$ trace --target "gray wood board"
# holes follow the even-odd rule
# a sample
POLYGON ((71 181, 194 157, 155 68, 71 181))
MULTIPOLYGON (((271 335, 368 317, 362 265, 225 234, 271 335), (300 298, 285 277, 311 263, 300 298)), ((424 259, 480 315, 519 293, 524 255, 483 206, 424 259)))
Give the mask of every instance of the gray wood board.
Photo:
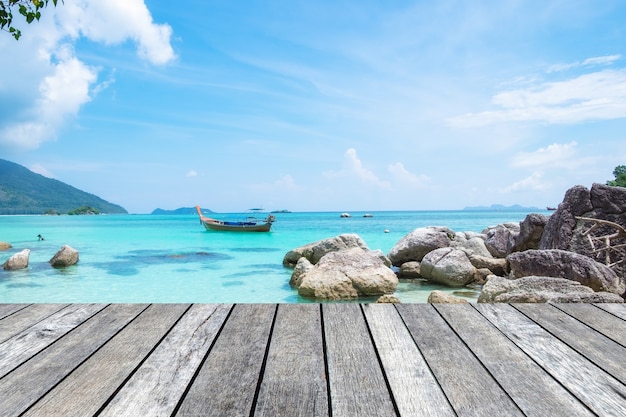
POLYGON ((255 304, 245 305, 239 304, 234 306, 233 310, 186 395, 176 415, 185 416, 236 416, 249 415, 252 409, 258 382, 260 378, 264 358, 276 309, 276 305, 264 304, 255 304))
POLYGON ((62 416, 95 415, 144 359, 187 309, 189 305, 171 304, 154 304, 149 307, 118 333, 24 414, 26 416, 62 416))
MULTIPOLYGON (((453 407, 459 416, 478 416, 491 417, 500 415, 513 416, 519 416, 523 415, 519 408, 457 335, 448 325, 431 304, 397 304, 397 308, 417 345, 453 407)), ((465 308, 472 309, 468 304, 465 308)))
POLYGON ((488 321, 477 311, 466 304, 435 304, 436 308, 446 321, 456 332, 526 415, 541 417, 547 416, 562 417, 594 415, 576 398, 572 395, 488 321))
POLYGON ((321 313, 319 304, 298 304, 294 305, 279 305, 273 330, 265 369, 261 383, 254 416, 282 417, 320 417, 329 415, 328 397, 325 368, 324 348, 322 337, 321 313))
POLYGON ((20 309, 9 316, 0 320, 0 343, 1 343, 30 327, 34 325, 40 321, 66 307, 67 307, 67 304, 32 304, 26 308, 20 309))
POLYGON ((99 416, 171 416, 174 410, 229 313, 232 306, 221 304, 200 304, 192 306, 152 353, 115 396, 99 416))
POLYGON ((0 405, 0 416, 4 417, 15 416, 23 412, 76 368, 147 307, 147 305, 131 304, 109 306, 46 349, 40 352, 29 361, 0 380, 0 397, 2 401, 0 405))
POLYGON ((601 304, 594 304, 595 306, 604 310, 626 321, 626 303, 603 303, 601 304))
POLYGON ((415 343, 398 312, 392 304, 367 304, 362 306, 372 336, 400 414, 404 416, 424 416, 443 417, 456 415, 415 343))
POLYGON ((30 305, 31 304, 0 304, 0 320, 30 305))
POLYGON ((389 391, 360 306, 356 304, 322 304, 324 329, 327 351, 328 374, 332 412, 333 416, 396 416, 392 397, 389 391))
POLYGON ((593 411, 599 415, 616 416, 626 415, 626 386, 599 368, 580 354, 552 335, 533 321, 521 314, 510 305, 477 304, 476 308, 501 331, 527 354, 593 411))
POLYGON ((622 346, 562 311, 549 304, 539 303, 541 304, 517 304, 513 306, 542 327, 574 349, 601 368, 623 383, 626 382, 626 348, 622 346))
POLYGON ((73 304, 58 311, 0 344, 0 377, 5 375, 67 333, 81 324, 106 306, 105 304, 73 304))
POLYGON ((626 347, 626 322, 610 313, 591 304, 579 303, 564 303, 560 304, 555 304, 556 307, 591 327, 625 347, 626 347))

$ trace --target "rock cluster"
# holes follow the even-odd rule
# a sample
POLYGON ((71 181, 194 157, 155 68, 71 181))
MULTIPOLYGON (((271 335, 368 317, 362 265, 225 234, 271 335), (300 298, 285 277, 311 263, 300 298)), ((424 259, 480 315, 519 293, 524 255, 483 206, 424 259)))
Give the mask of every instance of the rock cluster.
MULTIPOLYGON (((52 267, 58 268, 62 268, 76 264, 79 259, 78 251, 68 245, 63 245, 50 260, 49 262, 52 267)), ((3 270, 18 270, 28 268, 31 249, 23 249, 23 250, 14 254, 6 261, 2 264, 3 270)))
MULTIPOLYGON (((397 285, 397 278, 418 278, 452 287, 460 287, 472 284, 484 284, 478 302, 623 302, 626 295, 626 188, 595 184, 589 189, 578 185, 567 191, 563 201, 552 215, 530 214, 520 223, 507 223, 486 228, 482 233, 456 232, 444 226, 425 227, 416 229, 405 236, 384 257, 381 252, 370 251, 358 235, 344 235, 303 246, 287 253, 283 261, 284 266, 294 267, 291 282, 303 296, 334 299, 393 293, 397 285), (396 267, 395 275, 389 266, 396 267)), ((455 302, 443 293, 432 293, 429 302, 455 302)))

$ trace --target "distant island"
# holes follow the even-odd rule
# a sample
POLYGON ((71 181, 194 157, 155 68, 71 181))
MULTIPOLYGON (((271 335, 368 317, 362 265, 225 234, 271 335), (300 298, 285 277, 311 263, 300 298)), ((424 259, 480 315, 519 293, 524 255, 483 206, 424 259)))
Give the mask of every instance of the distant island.
POLYGON ((33 172, 21 165, 6 160, 0 159, 0 215, 27 214, 74 214, 100 214, 128 213, 123 207, 109 202, 92 194, 80 190, 62 182, 33 172))
MULTIPOLYGON (((152 215, 188 215, 193 214, 197 215, 196 207, 183 207, 177 209, 171 210, 167 210, 159 208, 156 209, 151 212, 152 215)), ((208 209, 201 208, 203 213, 215 213, 208 209)))
POLYGON ((469 211, 512 211, 517 212, 519 211, 524 212, 528 212, 541 211, 541 209, 534 207, 525 207, 517 204, 509 206, 506 206, 498 204, 493 204, 490 206, 478 206, 466 207, 462 210, 469 211))

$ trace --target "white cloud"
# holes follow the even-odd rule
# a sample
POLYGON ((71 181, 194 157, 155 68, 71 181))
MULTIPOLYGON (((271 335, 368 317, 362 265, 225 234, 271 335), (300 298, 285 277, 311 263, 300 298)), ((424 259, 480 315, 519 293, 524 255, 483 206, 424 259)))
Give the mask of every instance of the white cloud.
POLYGON ((462 115, 448 120, 451 125, 459 127, 474 127, 506 122, 536 121, 559 124, 568 124, 594 120, 605 120, 622 118, 626 117, 626 69, 593 72, 562 81, 546 82, 523 89, 504 91, 495 95, 492 99, 493 104, 503 109, 462 115))
POLYGON ((37 148, 42 142, 55 139, 67 121, 78 114, 81 107, 115 80, 112 75, 102 83, 97 82, 99 69, 91 66, 81 60, 74 51, 73 44, 81 37, 111 45, 131 40, 136 43, 139 57, 153 64, 164 64, 174 59, 175 55, 170 44, 171 28, 168 24, 155 24, 143 0, 112 0, 103 2, 92 0, 75 0, 46 10, 38 24, 28 28, 18 43, 7 36, 0 40, 3 54, 12 64, 0 67, 0 100, 13 104, 0 114, 0 145, 25 149, 37 148))
POLYGON ((502 193, 509 193, 523 191, 539 191, 546 190, 550 185, 543 181, 543 173, 539 171, 533 173, 528 177, 518 181, 502 189, 502 193))
POLYGON ((423 187, 431 181, 430 177, 423 175, 417 175, 408 171, 405 167, 402 162, 398 162, 388 166, 388 170, 394 177, 398 181, 419 188, 423 187))
POLYGON ((553 168, 567 166, 571 166, 571 160, 576 154, 577 142, 571 142, 567 144, 561 144, 555 143, 539 149, 533 152, 521 152, 512 157, 511 164, 514 167, 519 167, 524 168, 528 167, 553 168))
POLYGON ((34 172, 49 178, 55 178, 55 175, 42 165, 38 163, 34 163, 36 164, 31 165, 29 169, 33 172, 34 172))
POLYGON ((547 70, 548 73, 559 72, 581 67, 589 67, 606 65, 610 65, 621 58, 621 55, 615 54, 616 55, 611 55, 588 58, 581 62, 575 62, 564 64, 559 64, 551 65, 547 70))
POLYGON ((328 178, 358 178, 361 182, 377 186, 377 187, 389 189, 391 186, 389 182, 379 179, 375 173, 365 168, 359 158, 355 149, 351 148, 344 153, 343 169, 339 171, 333 171, 325 172, 324 175, 328 178))
POLYGON ((187 172, 185 176, 188 178, 197 177, 198 175, 197 171, 193 170, 191 170, 187 172))

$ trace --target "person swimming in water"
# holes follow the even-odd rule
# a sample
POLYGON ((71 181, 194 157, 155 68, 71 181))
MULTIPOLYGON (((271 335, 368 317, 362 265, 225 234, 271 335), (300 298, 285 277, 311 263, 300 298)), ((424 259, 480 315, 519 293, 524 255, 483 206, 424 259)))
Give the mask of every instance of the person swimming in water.
POLYGON ((43 236, 41 234, 37 234, 39 235, 37 236, 39 241, 45 240, 43 236))

